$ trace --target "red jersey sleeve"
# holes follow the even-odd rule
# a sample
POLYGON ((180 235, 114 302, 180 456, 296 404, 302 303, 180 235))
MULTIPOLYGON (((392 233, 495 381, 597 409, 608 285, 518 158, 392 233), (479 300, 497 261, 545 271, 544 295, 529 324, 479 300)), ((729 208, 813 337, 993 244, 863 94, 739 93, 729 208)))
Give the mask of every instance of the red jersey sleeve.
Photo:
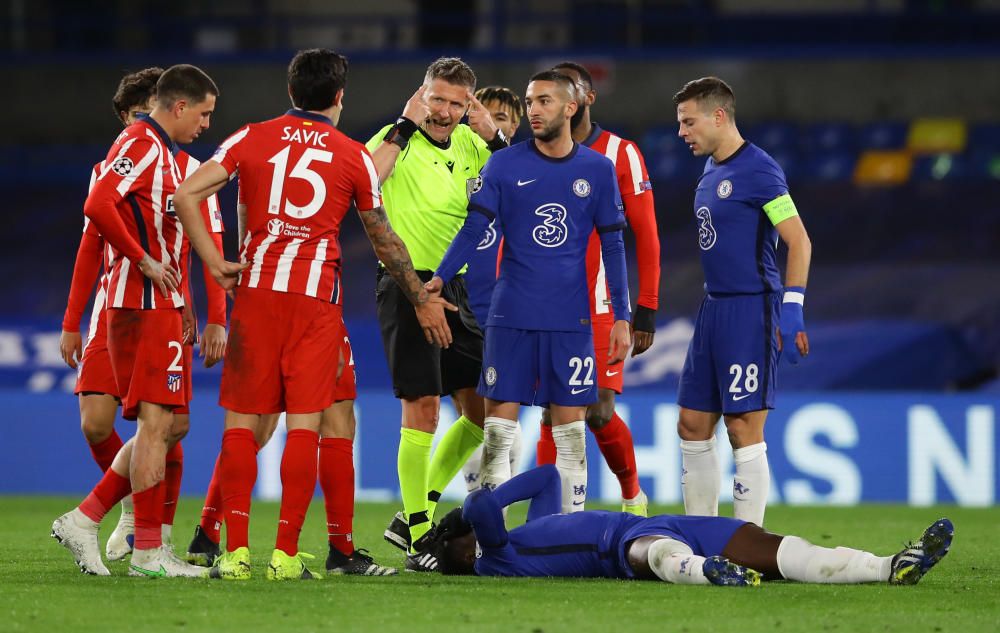
POLYGON ((250 131, 251 125, 246 125, 226 139, 216 150, 211 159, 219 163, 227 172, 231 178, 237 173, 242 146, 250 131))
POLYGON ((621 154, 617 162, 619 185, 624 206, 626 219, 635 237, 638 263, 639 281, 639 293, 637 304, 654 310, 658 309, 658 296, 660 277, 660 244, 652 188, 642 155, 635 144, 627 141, 622 143, 621 154))
POLYGON ((381 193, 378 174, 370 154, 367 149, 359 144, 360 150, 360 167, 355 170, 354 185, 354 197, 356 206, 359 211, 366 211, 382 206, 381 193))
POLYGON ((104 241, 94 226, 92 222, 85 220, 85 225, 76 257, 66 309, 63 320, 62 329, 68 332, 78 332, 83 313, 103 263, 104 241))
POLYGON ((159 146, 149 138, 137 137, 123 141, 114 156, 109 156, 104 169, 95 182, 84 206, 84 213, 94 224, 99 232, 114 249, 137 264, 146 254, 136 237, 131 234, 115 207, 126 195, 144 186, 150 187, 151 174, 159 154, 159 146))

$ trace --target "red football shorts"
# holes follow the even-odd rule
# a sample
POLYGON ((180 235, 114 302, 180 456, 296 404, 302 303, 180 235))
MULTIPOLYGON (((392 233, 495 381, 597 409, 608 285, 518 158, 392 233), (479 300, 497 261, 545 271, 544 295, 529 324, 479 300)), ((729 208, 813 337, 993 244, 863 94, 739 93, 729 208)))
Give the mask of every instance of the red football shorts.
POLYGON ((116 382, 107 345, 107 311, 101 310, 100 314, 96 316, 96 327, 94 333, 88 340, 84 349, 79 368, 76 386, 74 391, 76 395, 91 393, 109 394, 117 398, 119 393, 118 386, 116 382))
POLYGON ((225 355, 219 404, 227 410, 249 414, 289 413, 296 414, 320 412, 333 403, 339 354, 344 336, 341 306, 303 295, 240 287, 237 291, 231 318, 231 326, 225 355))
POLYGON ((133 420, 137 419, 140 402, 156 403, 173 409, 185 405, 187 390, 184 366, 185 362, 182 341, 181 311, 176 309, 141 310, 132 309, 108 309, 108 351, 122 403, 122 414, 125 419, 133 420))
POLYGON ((185 394, 185 401, 183 405, 174 410, 175 414, 190 415, 190 403, 192 399, 193 383, 191 377, 194 359, 193 350, 193 344, 183 345, 184 356, 183 354, 183 382, 185 394))
POLYGON ((594 336, 594 345, 598 387, 611 389, 618 394, 622 394, 624 362, 613 366, 608 365, 608 355, 610 348, 610 337, 613 321, 609 319, 597 319, 592 321, 592 325, 594 336))
POLYGON ((337 379, 334 389, 334 401, 337 402, 348 400, 355 400, 357 395, 355 367, 352 349, 346 327, 341 323, 343 333, 341 346, 338 363, 340 375, 337 379))

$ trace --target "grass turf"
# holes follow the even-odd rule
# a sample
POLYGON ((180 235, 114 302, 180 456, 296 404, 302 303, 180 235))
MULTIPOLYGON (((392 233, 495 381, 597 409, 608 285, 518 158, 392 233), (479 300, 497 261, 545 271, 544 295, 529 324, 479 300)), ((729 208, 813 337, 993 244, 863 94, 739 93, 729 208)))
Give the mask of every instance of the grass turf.
MULTIPOLYGON (((756 589, 674 586, 663 583, 591 579, 501 579, 409 574, 386 578, 333 577, 316 582, 273 583, 263 579, 277 520, 276 503, 254 503, 252 528, 254 579, 243 583, 190 579, 150 580, 126 577, 126 563, 110 563, 113 578, 81 576, 67 551, 48 536, 51 520, 77 503, 75 499, 47 497, 0 497, 0 630, 96 632, 123 631, 367 631, 492 631, 537 633, 603 631, 841 631, 991 631, 1000 629, 1000 593, 997 530, 1000 514, 997 509, 917 508, 872 505, 850 508, 811 508, 778 506, 767 509, 769 530, 798 535, 824 546, 845 545, 884 554, 893 553, 941 515, 953 519, 957 532, 951 554, 916 587, 815 585, 775 582, 756 589)), ((380 534, 397 507, 386 504, 358 504, 355 526, 356 546, 369 548, 377 561, 402 567, 402 554, 383 540, 380 534)), ((315 568, 322 569, 326 553, 322 504, 318 498, 311 508, 301 541, 303 550, 318 555, 315 568)), ((197 499, 181 499, 174 531, 178 550, 186 547, 200 507, 197 499)), ((118 517, 114 510, 102 530, 102 545, 118 517)), ((512 508, 511 525, 523 520, 523 508, 512 508)), ((661 513, 679 508, 650 508, 661 513)))

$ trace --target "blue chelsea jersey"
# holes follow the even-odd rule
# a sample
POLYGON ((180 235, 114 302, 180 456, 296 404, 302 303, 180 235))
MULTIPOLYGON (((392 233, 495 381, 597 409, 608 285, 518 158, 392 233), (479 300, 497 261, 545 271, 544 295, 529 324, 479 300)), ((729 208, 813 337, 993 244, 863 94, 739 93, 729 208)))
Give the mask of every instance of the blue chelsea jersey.
POLYGON ((505 237, 499 275, 492 297, 486 325, 531 330, 586 332, 591 330, 586 269, 586 254, 589 237, 593 231, 619 231, 626 225, 614 165, 601 154, 577 144, 567 156, 557 159, 546 156, 537 149, 533 138, 493 154, 473 187, 469 208, 495 220, 496 229, 505 237))
POLYGON ((694 206, 706 291, 711 294, 755 294, 779 290, 782 285, 776 262, 777 231, 765 214, 764 206, 789 192, 783 170, 765 151, 746 141, 731 157, 717 163, 710 156, 696 188, 694 206))
POLYGON ((470 256, 464 277, 469 299, 469 305, 481 329, 485 329, 492 294, 496 284, 497 272, 497 262, 502 235, 498 229, 496 218, 490 223, 483 237, 477 245, 475 250, 470 256))

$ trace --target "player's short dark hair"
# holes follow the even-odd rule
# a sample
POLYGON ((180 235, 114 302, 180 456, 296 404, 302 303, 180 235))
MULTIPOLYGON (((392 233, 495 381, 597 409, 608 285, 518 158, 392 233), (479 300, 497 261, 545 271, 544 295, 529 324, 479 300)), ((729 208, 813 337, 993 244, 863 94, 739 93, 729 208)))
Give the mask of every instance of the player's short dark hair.
POLYGON ((591 74, 586 67, 578 63, 570 61, 564 61, 553 66, 552 70, 558 71, 562 69, 566 69, 576 71, 579 75, 581 79, 585 84, 587 90, 593 90, 593 79, 591 74))
POLYGON ((489 86, 479 89, 475 94, 476 98, 481 102, 497 101, 503 106, 507 106, 518 120, 522 119, 524 115, 524 104, 520 97, 508 88, 499 86, 489 86))
POLYGON ((348 67, 347 57, 330 50, 316 48, 299 51, 290 62, 287 73, 290 92, 293 105, 303 110, 320 111, 330 108, 334 103, 337 93, 346 86, 348 67))
POLYGON ((158 104, 164 108, 171 108, 179 99, 185 99, 192 103, 200 103, 209 95, 219 96, 219 91, 217 86, 207 73, 195 66, 187 64, 177 64, 164 71, 157 82, 156 89, 158 104))
POLYGON ((673 101, 676 105, 689 100, 696 100, 700 106, 707 105, 713 109, 722 108, 731 120, 735 122, 735 96, 730 86, 719 77, 709 76, 690 81, 679 91, 673 96, 673 101))
POLYGON ((469 539, 464 538, 473 531, 472 525, 463 518, 463 507, 457 507, 443 517, 435 530, 435 540, 432 546, 437 556, 441 573, 445 575, 460 575, 472 573, 468 565, 469 539))
POLYGON ((568 76, 555 70, 545 70, 535 74, 529 79, 529 83, 537 81, 547 81, 556 83, 564 87, 571 97, 577 94, 574 81, 568 76))
POLYGON ((121 118, 121 112, 127 112, 134 107, 147 104, 149 100, 155 93, 158 80, 165 70, 159 67, 152 67, 128 74, 122 78, 112 99, 112 104, 116 118, 121 118))
POLYGON ((430 64, 425 74, 425 82, 429 82, 435 79, 441 79, 451 84, 465 86, 471 90, 475 89, 477 79, 475 74, 469 65, 458 57, 442 57, 430 64))

